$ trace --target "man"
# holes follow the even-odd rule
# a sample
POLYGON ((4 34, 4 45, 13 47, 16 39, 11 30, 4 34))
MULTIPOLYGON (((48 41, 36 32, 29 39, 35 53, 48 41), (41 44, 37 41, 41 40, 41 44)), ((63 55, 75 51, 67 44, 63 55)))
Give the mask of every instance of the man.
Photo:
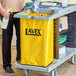
POLYGON ((12 68, 11 67, 11 43, 13 32, 13 23, 14 25, 16 30, 17 42, 17 56, 16 60, 19 61, 20 59, 20 20, 17 18, 13 18, 14 14, 18 13, 19 12, 23 10, 21 9, 23 9, 25 4, 24 0, 14 0, 16 1, 12 0, 0 0, 0 14, 7 19, 9 18, 8 26, 7 29, 2 29, 2 47, 3 61, 3 68, 6 73, 10 75, 14 75, 15 74, 12 68), (10 14, 8 11, 7 13, 7 9, 9 9, 12 8, 13 10, 13 14, 10 14))

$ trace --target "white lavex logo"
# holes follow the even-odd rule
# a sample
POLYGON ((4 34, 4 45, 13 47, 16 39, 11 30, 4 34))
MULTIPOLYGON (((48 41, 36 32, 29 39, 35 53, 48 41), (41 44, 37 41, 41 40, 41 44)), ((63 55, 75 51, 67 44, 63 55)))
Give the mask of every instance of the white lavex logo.
POLYGON ((40 29, 27 29, 26 27, 26 35, 30 35, 37 36, 41 36, 40 29))

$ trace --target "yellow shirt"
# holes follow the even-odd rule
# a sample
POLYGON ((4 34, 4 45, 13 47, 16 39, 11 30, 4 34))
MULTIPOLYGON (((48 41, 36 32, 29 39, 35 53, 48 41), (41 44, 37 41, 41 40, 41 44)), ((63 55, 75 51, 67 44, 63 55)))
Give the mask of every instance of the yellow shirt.
POLYGON ((25 4, 24 0, 0 0, 0 2, 2 5, 4 9, 8 9, 12 8, 13 10, 13 12, 18 12, 22 10, 24 8, 25 4))

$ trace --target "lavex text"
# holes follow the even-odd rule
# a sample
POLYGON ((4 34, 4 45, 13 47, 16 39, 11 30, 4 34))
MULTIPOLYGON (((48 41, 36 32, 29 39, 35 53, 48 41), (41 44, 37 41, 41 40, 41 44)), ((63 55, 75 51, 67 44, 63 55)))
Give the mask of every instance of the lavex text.
POLYGON ((40 29, 27 29, 26 27, 26 35, 30 35, 37 36, 41 36, 40 29))

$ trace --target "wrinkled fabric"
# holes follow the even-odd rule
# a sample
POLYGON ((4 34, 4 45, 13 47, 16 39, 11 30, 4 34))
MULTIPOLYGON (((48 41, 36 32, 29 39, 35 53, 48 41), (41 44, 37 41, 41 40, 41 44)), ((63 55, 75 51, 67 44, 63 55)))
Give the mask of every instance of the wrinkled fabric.
POLYGON ((38 0, 34 0, 33 7, 33 12, 39 13, 37 12, 39 12, 39 8, 37 4, 38 4, 38 0))

